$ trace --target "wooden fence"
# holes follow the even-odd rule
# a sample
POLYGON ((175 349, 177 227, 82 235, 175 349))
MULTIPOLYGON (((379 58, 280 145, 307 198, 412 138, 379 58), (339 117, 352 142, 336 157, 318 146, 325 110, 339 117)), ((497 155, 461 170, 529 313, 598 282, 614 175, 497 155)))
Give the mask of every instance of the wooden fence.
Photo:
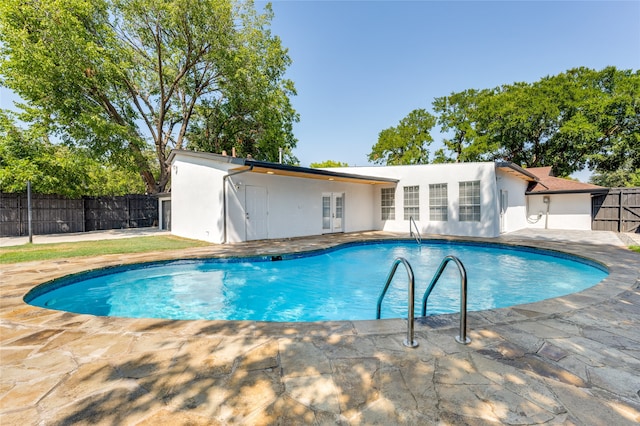
MULTIPOLYGON (((80 199, 71 199, 56 195, 32 194, 32 229, 34 235, 81 232, 99 230, 130 228, 148 227, 157 225, 158 215, 158 203, 155 197, 143 195, 135 195, 104 197, 84 197, 80 199)), ((0 193, 0 237, 28 235, 28 203, 26 194, 12 194, 0 193)))
POLYGON ((605 194, 597 195, 592 198, 592 230, 604 230, 620 232, 640 233, 640 187, 633 188, 612 188, 605 194))

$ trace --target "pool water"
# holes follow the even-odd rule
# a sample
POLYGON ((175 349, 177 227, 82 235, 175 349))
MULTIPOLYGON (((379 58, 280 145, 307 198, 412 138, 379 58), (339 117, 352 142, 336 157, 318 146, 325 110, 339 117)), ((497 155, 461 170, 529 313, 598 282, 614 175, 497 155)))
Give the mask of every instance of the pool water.
MULTIPOLYGON (((285 321, 311 321, 375 319, 377 299, 395 258, 404 256, 411 265, 415 276, 416 294, 416 316, 420 315, 422 295, 445 255, 458 256, 466 268, 468 280, 468 310, 472 311, 511 306, 565 295, 593 286, 606 277, 607 273, 599 266, 564 254, 486 244, 435 242, 418 245, 414 242, 395 241, 351 245, 310 254, 242 259, 218 259, 166 262, 109 269, 61 279, 36 288, 24 298, 29 304, 46 308, 94 315, 142 318, 285 321)), ((460 305, 460 280, 457 268, 450 262, 429 298, 427 315, 458 312, 460 305)), ((382 318, 398 318, 407 316, 407 275, 401 264, 382 304, 382 318)))

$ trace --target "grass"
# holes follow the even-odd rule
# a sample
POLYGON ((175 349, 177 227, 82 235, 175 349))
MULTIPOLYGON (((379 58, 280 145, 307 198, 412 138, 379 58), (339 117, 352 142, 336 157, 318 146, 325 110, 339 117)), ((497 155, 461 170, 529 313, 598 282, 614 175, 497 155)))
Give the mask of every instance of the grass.
POLYGON ((640 246, 629 246, 630 249, 636 252, 640 253, 640 246))
POLYGON ((181 238, 173 236, 148 236, 122 239, 43 244, 27 244, 0 248, 0 264, 17 263, 22 262, 102 255, 107 254, 123 254, 182 249, 186 248, 208 246, 210 243, 181 238))

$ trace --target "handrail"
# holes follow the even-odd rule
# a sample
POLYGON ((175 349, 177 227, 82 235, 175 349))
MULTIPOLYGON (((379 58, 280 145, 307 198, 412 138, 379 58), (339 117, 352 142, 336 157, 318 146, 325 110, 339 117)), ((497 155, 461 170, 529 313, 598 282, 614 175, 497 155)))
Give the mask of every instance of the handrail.
POLYGON ((415 237, 417 243, 421 245, 422 239, 422 238, 416 223, 412 216, 409 217, 410 227, 410 237, 411 237, 415 237), (413 229, 414 226, 416 231, 416 235, 414 236, 413 229), (412 223, 413 224, 413 228, 412 225, 412 223))
POLYGON ((414 275, 411 267, 407 260, 403 257, 399 257, 394 260, 393 265, 389 273, 384 287, 378 299, 377 306, 377 312, 376 319, 380 319, 381 313, 381 307, 382 301, 400 263, 404 265, 407 271, 408 281, 408 311, 407 336, 403 343, 404 346, 413 348, 418 346, 418 344, 414 339, 414 300, 415 284, 414 275))
POLYGON ((472 341, 466 336, 467 328, 466 314, 467 312, 467 277, 465 268, 461 261, 456 257, 452 255, 446 255, 442 261, 437 271, 426 290, 422 302, 422 317, 426 316, 427 301, 436 283, 439 279, 448 263, 453 260, 457 266, 460 274, 461 282, 460 322, 459 335, 454 339, 459 343, 464 344, 468 344, 472 341))

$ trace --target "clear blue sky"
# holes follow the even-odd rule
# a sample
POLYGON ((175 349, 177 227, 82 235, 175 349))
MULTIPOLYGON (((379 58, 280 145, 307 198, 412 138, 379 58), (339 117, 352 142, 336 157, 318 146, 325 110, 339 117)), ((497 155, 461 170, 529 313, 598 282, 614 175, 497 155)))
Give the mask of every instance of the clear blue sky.
MULTIPOLYGON (((621 69, 640 69, 640 1, 495 1, 277 1, 273 3, 272 32, 280 37, 293 62, 286 75, 295 82, 298 94, 291 100, 301 119, 293 129, 299 143, 294 151, 303 166, 330 159, 357 165, 367 165, 367 157, 381 130, 394 126, 414 108, 430 109, 433 98, 472 88, 481 89, 521 81, 531 82, 580 66, 598 69, 611 65, 621 69)), ((0 108, 9 108, 13 97, 5 90, 0 90, 0 108)), ((431 133, 437 143, 442 137, 437 128, 431 133)), ((266 3, 258 0, 255 7, 262 9, 266 3)))
MULTIPOLYGON (((381 130, 394 126, 413 109, 424 108, 430 111, 433 98, 472 88, 489 88, 518 81, 532 82, 579 66, 601 69, 609 65, 622 69, 640 69, 640 2, 588 1, 496 1, 277 1, 273 2, 272 32, 280 37, 293 62, 287 74, 295 83, 299 95, 292 99, 294 107, 300 114, 300 122, 293 128, 299 144, 294 152, 303 166, 330 159, 357 165, 367 165, 367 157, 381 130)), ((432 135, 438 142, 442 137, 436 127, 432 135)), ((257 2, 256 6, 261 9, 265 2, 257 2)))

